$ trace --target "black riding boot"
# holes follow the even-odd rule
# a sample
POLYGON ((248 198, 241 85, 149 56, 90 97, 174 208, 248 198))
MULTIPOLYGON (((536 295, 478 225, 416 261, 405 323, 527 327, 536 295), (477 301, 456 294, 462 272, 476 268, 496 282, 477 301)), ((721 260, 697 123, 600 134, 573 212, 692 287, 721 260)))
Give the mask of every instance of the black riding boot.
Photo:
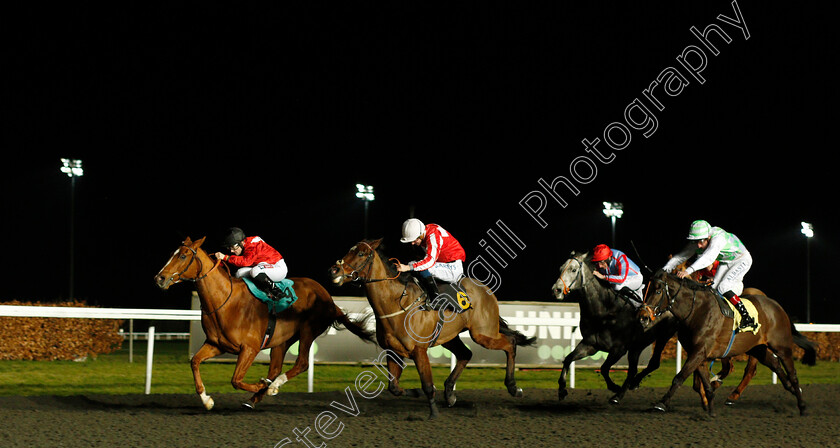
POLYGON ((272 298, 276 300, 285 297, 283 290, 279 287, 264 273, 260 273, 254 277, 255 283, 272 298))
POLYGON ((642 301, 636 293, 628 287, 624 286, 621 290, 618 291, 618 295, 623 298, 636 308, 640 308, 642 301))
POLYGON ((727 291, 724 295, 735 307, 741 316, 739 330, 741 330, 752 327, 755 325, 753 318, 749 315, 741 299, 737 295, 730 291, 727 291))
POLYGON ((419 276, 419 275, 415 277, 418 279, 419 284, 427 296, 426 303, 433 307, 433 308, 437 308, 438 303, 437 305, 436 301, 439 295, 439 291, 436 282, 434 278, 430 276, 419 276))

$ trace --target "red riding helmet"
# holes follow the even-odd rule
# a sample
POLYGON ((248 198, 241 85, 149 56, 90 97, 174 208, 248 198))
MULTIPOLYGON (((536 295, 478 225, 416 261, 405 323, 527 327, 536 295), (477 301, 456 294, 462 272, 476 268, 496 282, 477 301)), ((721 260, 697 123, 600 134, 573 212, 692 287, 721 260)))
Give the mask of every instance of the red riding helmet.
POLYGON ((593 263, 603 261, 609 259, 612 255, 612 251, 606 244, 601 244, 596 246, 593 250, 593 254, 591 260, 593 263))

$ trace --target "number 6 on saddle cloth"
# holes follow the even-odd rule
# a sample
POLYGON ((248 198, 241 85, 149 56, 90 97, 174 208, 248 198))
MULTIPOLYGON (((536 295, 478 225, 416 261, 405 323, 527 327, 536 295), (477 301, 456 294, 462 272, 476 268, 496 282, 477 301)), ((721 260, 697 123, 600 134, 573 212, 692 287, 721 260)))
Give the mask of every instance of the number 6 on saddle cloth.
POLYGON ((431 275, 426 276, 414 276, 418 284, 425 293, 427 297, 425 303, 420 307, 427 307, 432 310, 439 310, 442 308, 447 308, 459 314, 471 308, 471 303, 465 289, 460 283, 466 279, 463 275, 456 281, 451 283, 445 282, 438 283, 431 275))

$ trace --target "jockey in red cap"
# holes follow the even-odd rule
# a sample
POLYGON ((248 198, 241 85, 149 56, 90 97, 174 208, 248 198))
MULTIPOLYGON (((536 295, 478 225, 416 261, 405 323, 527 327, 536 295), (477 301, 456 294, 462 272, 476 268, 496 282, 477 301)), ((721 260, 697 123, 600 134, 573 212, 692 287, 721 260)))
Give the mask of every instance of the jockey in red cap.
POLYGON ((623 297, 627 298, 633 306, 638 308, 641 304, 643 295, 643 277, 638 266, 622 251, 615 249, 610 249, 606 244, 600 244, 594 248, 591 260, 597 269, 593 270, 594 276, 609 283, 623 297))

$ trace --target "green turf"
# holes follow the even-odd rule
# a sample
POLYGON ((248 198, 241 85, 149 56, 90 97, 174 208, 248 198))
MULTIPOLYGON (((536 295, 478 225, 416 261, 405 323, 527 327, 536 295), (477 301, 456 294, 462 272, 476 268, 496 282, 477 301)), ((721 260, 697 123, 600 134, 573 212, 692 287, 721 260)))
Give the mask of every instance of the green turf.
MULTIPOLYGON (((127 344, 117 352, 80 362, 68 361, 0 361, 0 396, 19 395, 135 394, 144 392, 145 379, 146 343, 137 341, 134 348, 134 362, 129 364, 127 344)), ((184 341, 158 341, 155 345, 155 354, 151 392, 157 394, 180 393, 195 393, 189 361, 188 344, 184 341)), ((316 365, 315 371, 314 391, 341 390, 351 384, 360 372, 367 370, 378 374, 378 369, 370 365, 316 365)), ((457 383, 460 389, 503 389, 504 368, 472 366, 466 369, 457 383)), ((209 393, 233 392, 230 380, 234 366, 227 362, 207 362, 202 365, 202 377, 209 393)), ((801 384, 828 383, 840 383, 840 363, 824 361, 812 367, 796 363, 801 384)), ((516 373, 517 384, 524 389, 556 388, 560 371, 555 369, 519 369, 516 373)), ((664 387, 669 385, 675 373, 674 361, 664 361, 662 367, 644 381, 642 387, 664 387)), ((605 389, 605 383, 596 370, 577 368, 576 373, 576 388, 605 389)), ((410 360, 401 378, 401 386, 406 388, 419 387, 418 375, 410 360)), ((305 392, 308 386, 305 373, 283 386, 283 392, 305 392)), ((255 382, 267 373, 267 364, 256 364, 247 372, 246 381, 255 382)), ((771 372, 761 365, 752 384, 771 384, 771 372)), ((434 379, 441 386, 449 371, 448 366, 434 367, 434 379)), ((725 385, 734 386, 741 377, 744 363, 737 363, 736 370, 725 385)), ((626 374, 622 370, 613 373, 614 381, 621 382, 626 374)))

